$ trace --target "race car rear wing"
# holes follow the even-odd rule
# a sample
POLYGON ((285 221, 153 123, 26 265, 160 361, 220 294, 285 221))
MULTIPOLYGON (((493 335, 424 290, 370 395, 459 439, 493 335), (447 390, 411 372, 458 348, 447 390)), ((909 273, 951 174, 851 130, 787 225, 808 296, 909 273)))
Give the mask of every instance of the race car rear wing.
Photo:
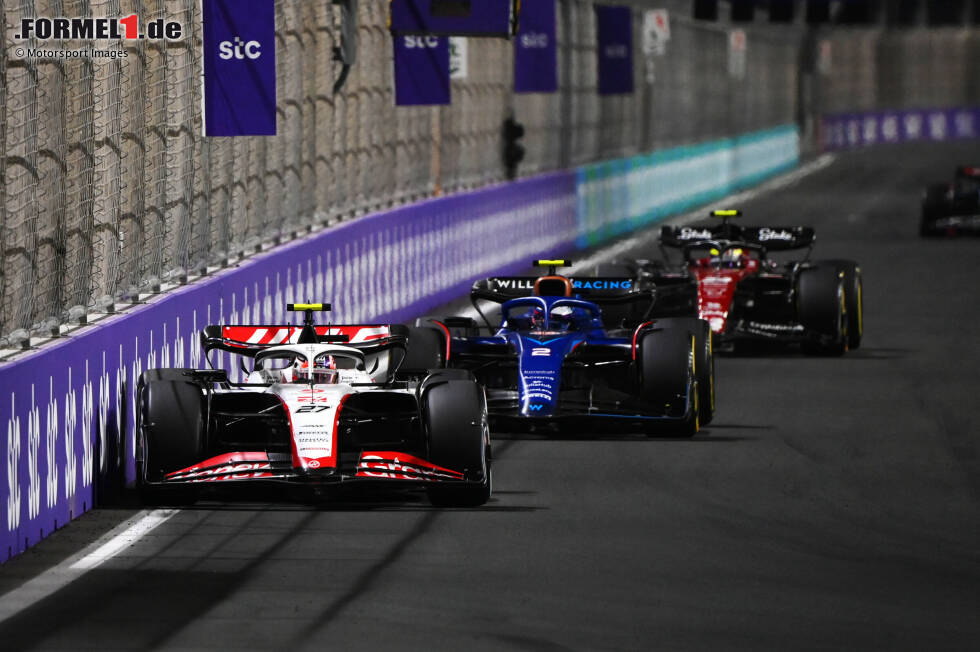
POLYGON ((744 243, 762 247, 767 251, 784 251, 811 247, 815 241, 815 231, 812 227, 790 226, 777 226, 749 227, 731 224, 724 224, 714 227, 662 226, 660 240, 661 246, 682 248, 703 243, 707 244, 721 240, 744 243))
MULTIPOLYGON (((206 353, 216 349, 254 358, 256 353, 272 346, 298 343, 305 327, 296 325, 209 325, 201 332, 201 343, 206 353)), ((408 328, 400 324, 375 324, 371 325, 343 325, 313 326, 318 342, 334 342, 357 348, 367 353, 375 353, 391 347, 406 348, 408 328)))
MULTIPOLYGON (((599 306, 607 323, 617 323, 625 319, 639 319, 651 313, 656 300, 656 288, 652 279, 643 277, 574 277, 569 277, 572 296, 591 302, 599 306)), ((475 282, 471 291, 471 302, 488 330, 492 331, 496 328, 480 305, 480 299, 501 305, 511 299, 533 295, 536 277, 492 277, 475 282)))
MULTIPOLYGON (((577 277, 569 277, 574 295, 580 298, 597 303, 613 301, 629 301, 633 295, 650 288, 645 288, 643 282, 631 277, 611 277, 607 278, 577 277)), ((471 299, 481 299, 501 303, 510 299, 533 295, 536 277, 493 277, 476 281, 471 290, 471 299)))

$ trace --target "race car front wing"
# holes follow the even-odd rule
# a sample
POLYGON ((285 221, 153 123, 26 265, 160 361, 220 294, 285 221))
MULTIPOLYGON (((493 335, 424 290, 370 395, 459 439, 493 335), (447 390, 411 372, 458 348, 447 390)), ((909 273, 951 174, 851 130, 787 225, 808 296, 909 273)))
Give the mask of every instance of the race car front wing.
POLYGON ((228 453, 209 458, 189 467, 168 473, 161 484, 167 485, 246 481, 265 481, 316 484, 338 484, 363 481, 393 482, 442 483, 481 482, 482 478, 470 480, 465 471, 458 471, 439 466, 419 457, 401 451, 364 451, 360 453, 357 463, 350 468, 338 467, 331 468, 303 469, 294 467, 290 454, 244 451, 228 453))

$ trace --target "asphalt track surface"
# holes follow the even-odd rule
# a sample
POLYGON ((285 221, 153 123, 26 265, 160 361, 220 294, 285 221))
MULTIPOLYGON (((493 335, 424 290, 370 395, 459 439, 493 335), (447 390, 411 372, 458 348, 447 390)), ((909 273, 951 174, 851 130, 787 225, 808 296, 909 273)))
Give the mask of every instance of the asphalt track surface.
MULTIPOLYGON (((603 435, 557 438, 495 436, 495 496, 484 509, 434 510, 421 498, 312 506, 279 501, 205 502, 177 514, 126 551, 0 625, 0 649, 208 649, 723 650, 980 650, 980 421, 977 416, 980 239, 922 241, 917 235, 917 205, 923 184, 949 177, 955 164, 980 159, 977 146, 896 146, 840 156, 834 164, 792 186, 743 204, 747 222, 809 224, 818 228, 817 256, 860 260, 864 272, 866 331, 862 348, 836 360, 779 353, 719 359, 717 420, 692 441, 603 435)), ((97 509, 0 569, 0 592, 6 592, 136 511, 97 509)))

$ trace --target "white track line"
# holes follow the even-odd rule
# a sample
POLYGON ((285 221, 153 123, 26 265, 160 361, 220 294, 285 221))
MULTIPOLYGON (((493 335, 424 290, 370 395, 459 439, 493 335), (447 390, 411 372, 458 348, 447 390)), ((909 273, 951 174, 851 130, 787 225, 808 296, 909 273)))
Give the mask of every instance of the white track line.
MULTIPOLYGON (((828 153, 790 172, 770 180, 754 188, 730 195, 707 206, 703 206, 697 209, 657 223, 657 227, 667 224, 674 225, 682 225, 705 219, 711 211, 720 208, 736 207, 740 204, 760 196, 789 186, 798 182, 804 178, 831 165, 836 157, 832 154, 828 153)), ((641 245, 654 241, 659 234, 659 230, 647 227, 642 235, 630 237, 598 250, 590 256, 575 263, 566 271, 571 275, 604 262, 612 260, 641 245)), ((478 319, 480 314, 470 306, 458 313, 462 316, 478 319)))
POLYGON ((123 522, 95 541, 62 562, 0 597, 0 623, 53 594, 90 570, 100 565, 136 543, 145 535, 175 515, 179 510, 158 509, 150 511, 143 510, 123 522))

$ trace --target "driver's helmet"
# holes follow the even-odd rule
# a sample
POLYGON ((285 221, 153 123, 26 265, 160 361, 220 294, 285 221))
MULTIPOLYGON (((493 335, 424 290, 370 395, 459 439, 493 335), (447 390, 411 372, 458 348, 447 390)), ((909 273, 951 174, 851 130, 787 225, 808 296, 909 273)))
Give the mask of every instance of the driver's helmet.
POLYGON ((545 329, 546 325, 545 311, 539 307, 534 307, 529 312, 528 316, 532 330, 541 330, 545 329))
POLYGON ((336 367, 336 362, 333 356, 322 356, 316 360, 312 370, 313 378, 313 382, 317 384, 337 384, 339 381, 339 373, 336 367))
POLYGON ((559 306, 552 309, 551 314, 551 329, 558 331, 564 331, 571 330, 574 325, 574 309, 569 306, 559 306))
POLYGON ((736 268, 741 267, 744 261, 744 251, 740 248, 728 248, 718 257, 718 262, 721 267, 736 268))
POLYGON ((293 383, 335 384, 339 382, 339 374, 336 369, 336 364, 333 356, 322 356, 311 366, 307 360, 298 358, 293 364, 293 383))

